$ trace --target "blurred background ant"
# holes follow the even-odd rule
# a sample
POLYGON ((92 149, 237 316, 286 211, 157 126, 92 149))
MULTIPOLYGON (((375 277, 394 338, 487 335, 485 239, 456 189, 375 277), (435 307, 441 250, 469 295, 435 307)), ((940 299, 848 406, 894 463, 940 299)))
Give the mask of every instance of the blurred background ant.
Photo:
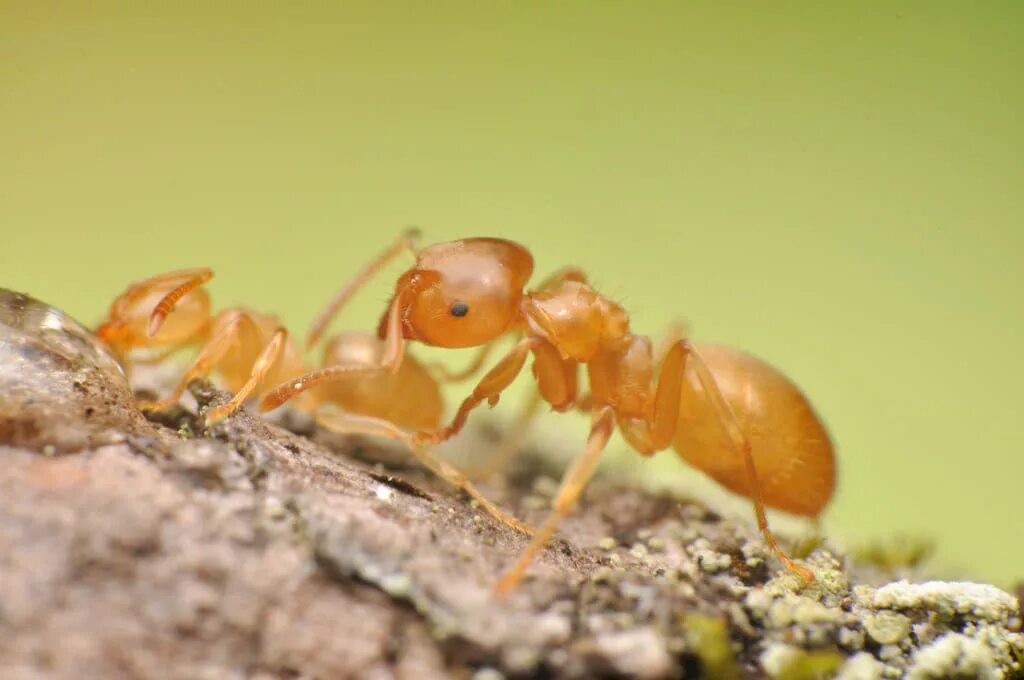
POLYGON ((303 373, 302 354, 275 317, 239 307, 228 308, 212 315, 209 295, 201 286, 213 278, 213 272, 205 267, 164 273, 130 285, 111 305, 106 318, 95 331, 99 340, 106 345, 129 374, 133 363, 160 363, 184 348, 199 347, 198 352, 169 396, 163 400, 139 402, 139 408, 152 411, 165 410, 178 402, 190 382, 194 379, 217 373, 234 396, 228 403, 206 413, 206 423, 213 423, 236 410, 264 381, 270 384, 303 373))

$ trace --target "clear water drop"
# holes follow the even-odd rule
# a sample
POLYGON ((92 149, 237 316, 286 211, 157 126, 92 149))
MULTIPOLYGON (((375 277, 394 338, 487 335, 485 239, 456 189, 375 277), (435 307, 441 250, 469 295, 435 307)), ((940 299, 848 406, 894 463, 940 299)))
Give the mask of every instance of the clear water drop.
POLYGON ((62 401, 74 396, 76 389, 87 381, 98 382, 109 388, 128 391, 128 383, 123 369, 86 328, 60 310, 27 295, 0 288, 0 402, 9 407, 44 400, 62 401))

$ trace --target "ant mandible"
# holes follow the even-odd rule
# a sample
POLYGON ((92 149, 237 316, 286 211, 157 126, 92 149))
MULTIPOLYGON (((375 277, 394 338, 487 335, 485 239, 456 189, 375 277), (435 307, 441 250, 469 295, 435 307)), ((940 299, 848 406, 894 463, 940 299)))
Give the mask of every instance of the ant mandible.
MULTIPOLYGON (((341 290, 310 330, 309 341, 314 342, 346 299, 394 256, 410 251, 416 258, 414 266, 399 276, 394 293, 377 329, 384 346, 377 365, 332 365, 280 384, 264 397, 260 411, 272 410, 300 393, 326 383, 366 379, 400 370, 408 340, 443 348, 482 347, 484 352, 495 342, 509 335, 522 336, 480 381, 446 427, 403 435, 392 424, 356 415, 346 429, 388 435, 415 448, 448 440, 463 428, 471 411, 485 401, 493 406, 533 354, 533 371, 540 397, 559 413, 585 403, 592 414, 586 449, 569 467, 553 500, 552 511, 514 565, 495 586, 499 593, 516 587, 533 557, 543 548, 580 497, 616 425, 630 446, 646 457, 672 446, 687 460, 727 488, 752 499, 759 529, 772 552, 789 568, 809 582, 815 578, 809 570, 795 563, 780 547, 767 525, 765 506, 816 518, 832 495, 835 477, 833 451, 827 432, 800 391, 781 374, 756 358, 726 347, 695 346, 683 338, 670 338, 657 357, 649 337, 633 334, 624 308, 593 289, 580 269, 564 268, 530 291, 523 291, 533 271, 533 257, 523 245, 496 238, 470 238, 416 249, 413 233, 405 234, 341 290), (591 392, 581 396, 578 383, 579 366, 585 367, 591 392)), ((437 459, 419 450, 435 471, 437 459)))

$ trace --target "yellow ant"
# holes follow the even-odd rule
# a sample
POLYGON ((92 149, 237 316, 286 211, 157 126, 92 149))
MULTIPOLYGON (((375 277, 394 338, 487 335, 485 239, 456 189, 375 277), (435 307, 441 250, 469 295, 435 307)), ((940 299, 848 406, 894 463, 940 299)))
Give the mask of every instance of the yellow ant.
MULTIPOLYGON (((532 369, 540 398, 559 413, 585 405, 592 415, 586 447, 564 475, 548 518, 535 533, 492 510, 493 515, 534 536, 513 567, 499 580, 495 591, 507 592, 518 584, 534 556, 549 542, 561 520, 570 512, 596 469, 601 454, 616 426, 630 446, 646 457, 673 445, 682 457, 727 488, 753 500, 758 526, 768 546, 788 568, 810 581, 815 577, 783 552, 767 525, 765 506, 816 518, 833 494, 835 479, 834 453, 826 430, 799 389, 765 362, 729 347, 695 345, 679 337, 670 337, 657 357, 650 338, 632 333, 625 309, 590 286, 581 269, 564 268, 529 291, 524 290, 533 270, 533 259, 526 247, 497 238, 470 238, 416 249, 414 233, 405 234, 341 289, 312 327, 306 342, 311 346, 347 299, 390 260, 406 251, 416 257, 415 265, 400 275, 378 329, 381 344, 373 359, 333 365, 285 381, 263 397, 261 411, 270 411, 309 389, 373 381, 399 372, 407 360, 408 341, 444 348, 482 347, 481 359, 494 342, 511 335, 519 338, 514 346, 485 374, 446 427, 417 427, 410 435, 385 417, 341 412, 328 421, 334 429, 383 435, 405 443, 429 468, 480 499, 466 477, 425 449, 458 434, 475 408, 485 402, 493 406, 533 355, 532 369), (586 369, 590 393, 581 395, 577 377, 581 366, 586 369)), ((415 405, 419 393, 392 393, 415 405)))
POLYGON ((230 402, 208 413, 206 420, 210 424, 234 412, 263 381, 271 384, 299 375, 305 370, 301 355, 275 317, 241 308, 228 308, 213 316, 209 296, 201 286, 213 278, 213 272, 205 267, 164 273, 133 284, 114 300, 105 319, 94 333, 127 369, 134 363, 153 363, 162 361, 184 347, 200 345, 198 353, 169 397, 160 401, 139 403, 141 409, 154 411, 163 410, 177 403, 191 380, 217 372, 234 395, 230 402), (156 353, 142 358, 138 357, 140 349, 156 353))

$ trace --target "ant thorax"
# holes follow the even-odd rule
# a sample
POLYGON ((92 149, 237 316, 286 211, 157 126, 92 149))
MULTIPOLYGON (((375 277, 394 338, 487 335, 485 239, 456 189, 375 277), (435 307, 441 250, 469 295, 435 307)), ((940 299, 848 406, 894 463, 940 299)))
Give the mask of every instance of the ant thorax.
POLYGON ((523 301, 522 308, 526 323, 531 333, 548 341, 558 350, 563 359, 586 363, 591 361, 602 352, 620 343, 630 335, 628 317, 621 306, 596 291, 587 284, 575 281, 562 281, 557 286, 528 294, 523 301))

